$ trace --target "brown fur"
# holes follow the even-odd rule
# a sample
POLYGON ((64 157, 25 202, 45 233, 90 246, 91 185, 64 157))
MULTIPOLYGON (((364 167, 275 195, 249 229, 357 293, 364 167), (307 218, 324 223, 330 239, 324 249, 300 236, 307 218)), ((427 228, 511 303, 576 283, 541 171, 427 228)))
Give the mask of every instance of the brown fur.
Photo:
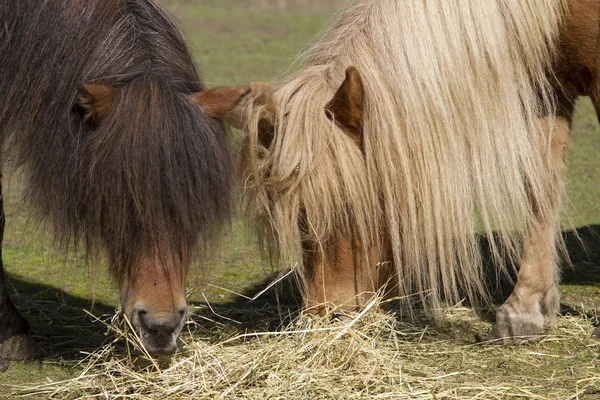
POLYGON ((84 119, 88 119, 95 123, 112 109, 116 90, 107 85, 95 84, 83 84, 79 91, 78 103, 84 110, 84 119))
POLYGON ((250 87, 238 87, 233 90, 229 90, 226 88, 216 88, 212 90, 204 91, 193 94, 192 97, 200 106, 204 113, 209 116, 215 118, 222 119, 228 111, 232 109, 242 96, 248 93, 250 87))
POLYGON ((305 248, 305 259, 307 287, 305 297, 305 309, 310 313, 323 315, 331 311, 338 313, 356 310, 367 303, 375 296, 382 298, 391 297, 395 292, 393 265, 392 261, 377 261, 381 260, 391 260, 391 253, 380 256, 374 248, 366 258, 362 253, 362 244, 343 239, 334 240, 320 248, 305 248))
POLYGON ((165 256, 158 253, 142 258, 139 263, 139 273, 134 278, 126 280, 122 288, 122 304, 129 306, 127 314, 131 319, 132 324, 137 327, 144 340, 145 349, 152 354, 170 353, 176 349, 178 332, 183 328, 187 309, 185 294, 185 279, 189 260, 165 260, 165 256), (162 333, 152 334, 162 330, 162 333))
POLYGON ((591 96, 594 103, 598 97, 597 83, 600 78, 600 2, 596 0, 569 0, 564 22, 561 28, 561 35, 558 48, 559 55, 553 70, 557 79, 555 85, 559 91, 564 89, 570 96, 591 96))

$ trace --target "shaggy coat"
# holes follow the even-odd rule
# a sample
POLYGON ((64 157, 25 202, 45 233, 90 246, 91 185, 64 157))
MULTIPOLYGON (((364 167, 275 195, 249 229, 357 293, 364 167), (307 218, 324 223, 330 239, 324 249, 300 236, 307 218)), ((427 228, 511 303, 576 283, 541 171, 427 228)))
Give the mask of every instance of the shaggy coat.
MULTIPOLYGON (((360 265, 394 265, 398 294, 405 299, 417 298, 438 306, 442 298, 452 301, 485 297, 480 241, 481 234, 488 235, 490 250, 501 272, 506 270, 506 260, 520 261, 523 238, 542 217, 553 221, 554 203, 547 194, 550 180, 542 150, 550 145, 550 138, 539 124, 539 116, 553 113, 554 100, 546 74, 551 65, 564 4, 563 0, 431 1, 359 0, 351 1, 303 58, 301 69, 283 82, 272 85, 250 84, 251 92, 230 118, 248 133, 242 148, 241 167, 249 211, 283 265, 298 268, 304 280, 312 277, 303 269, 312 253, 334 253, 341 238, 362 255, 360 265), (361 73, 364 96, 363 113, 358 137, 336 122, 335 98, 349 65, 361 73)), ((354 116, 343 115, 343 120, 354 122, 354 116)))
MULTIPOLYGON (((41 218, 51 221, 57 241, 66 249, 72 244, 81 245, 93 256, 106 252, 113 275, 120 281, 123 306, 135 325, 153 334, 140 333, 149 350, 172 350, 185 319, 185 299, 184 280, 190 257, 197 247, 211 242, 230 213, 232 167, 224 125, 203 113, 193 95, 203 89, 191 56, 178 29, 162 9, 150 0, 0 0, 0 143, 3 161, 11 157, 25 173, 25 197, 41 218), (145 305, 135 301, 144 295, 145 305)), ((21 343, 18 335, 28 333, 28 325, 10 303, 0 268, 0 357, 23 358, 36 354, 28 338, 21 343)))

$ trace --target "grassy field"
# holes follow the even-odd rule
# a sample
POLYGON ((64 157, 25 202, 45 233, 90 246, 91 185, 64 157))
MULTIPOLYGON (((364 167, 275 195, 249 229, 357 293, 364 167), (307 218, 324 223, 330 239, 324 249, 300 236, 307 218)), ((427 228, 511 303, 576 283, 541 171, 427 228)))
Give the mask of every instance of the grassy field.
MULTIPOLYGON (((591 340, 596 312, 600 305, 600 127, 590 101, 579 102, 569 156, 568 213, 563 226, 578 230, 588 250, 568 234, 568 244, 574 267, 564 267, 563 312, 556 329, 538 343, 506 348, 473 346, 474 334, 490 328, 489 318, 459 307, 447 310, 443 324, 433 324, 426 318, 417 326, 404 325, 371 313, 345 334, 346 341, 334 342, 324 332, 331 328, 303 320, 292 328, 304 332, 293 338, 271 337, 255 341, 234 340, 221 345, 217 344, 242 332, 271 329, 280 323, 273 297, 267 297, 256 305, 232 293, 251 293, 264 286, 276 271, 262 258, 243 220, 236 221, 222 239, 223 246, 205 266, 194 265, 189 275, 190 301, 200 322, 195 333, 196 342, 186 335, 187 342, 216 344, 206 348, 206 359, 222 360, 214 365, 202 358, 194 367, 203 374, 202 385, 166 392, 166 384, 158 371, 143 375, 152 391, 124 379, 127 368, 107 377, 96 367, 98 382, 113 388, 106 396, 134 396, 164 398, 189 396, 211 398, 224 394, 226 398, 529 398, 600 398, 599 344, 591 340), (300 350, 301 334, 317 340, 315 348, 300 350), (229 386, 219 386, 218 368, 228 371, 229 386), (294 362, 310 367, 310 374, 291 373, 294 362), (284 361, 284 356, 297 351, 300 358, 284 361), (125 382, 132 383, 131 389, 114 390, 125 382), (274 389, 287 387, 289 391, 279 393, 274 389)), ((82 373, 85 364, 76 364, 114 335, 82 310, 90 310, 95 314, 111 314, 118 305, 118 291, 103 266, 91 266, 78 257, 65 258, 53 251, 51 237, 27 222, 28 211, 20 203, 18 175, 8 177, 6 206, 8 218, 3 253, 15 300, 32 324, 34 334, 50 355, 42 362, 11 363, 10 370, 0 374, 0 398, 27 393, 34 398, 47 396, 52 392, 22 389, 72 378, 82 373)), ((251 81, 272 81, 283 75, 296 56, 304 50, 342 0, 163 0, 164 4, 182 25, 208 86, 236 84, 251 81)), ((75 397, 101 393, 78 387, 69 392, 57 392, 56 397, 75 397)), ((194 372, 181 367, 181 371, 196 376, 194 372)))

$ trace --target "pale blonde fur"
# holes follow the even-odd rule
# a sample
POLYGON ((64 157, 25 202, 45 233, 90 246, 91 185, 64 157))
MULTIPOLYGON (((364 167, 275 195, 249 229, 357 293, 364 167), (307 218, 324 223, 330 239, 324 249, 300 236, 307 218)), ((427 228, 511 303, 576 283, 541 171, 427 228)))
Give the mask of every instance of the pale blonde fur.
POLYGON ((552 200, 547 198, 548 171, 543 167, 542 146, 549 146, 548 135, 541 132, 538 117, 552 111, 546 76, 554 51, 553 47, 564 5, 562 0, 355 0, 348 5, 303 59, 305 64, 284 83, 269 86, 253 84, 251 93, 241 104, 243 128, 248 134, 242 149, 242 166, 249 211, 286 266, 302 265, 302 239, 319 246, 339 235, 355 235, 365 254, 375 245, 383 258, 390 247, 392 259, 396 268, 400 295, 418 294, 435 306, 443 298, 454 301, 485 296, 479 235, 497 233, 489 244, 499 269, 505 268, 504 259, 520 260, 523 235, 535 224, 534 201, 541 215, 552 212, 552 200), (325 115, 325 107, 343 80, 346 67, 355 66, 361 74, 367 94, 363 123, 364 153, 325 115), (274 125, 274 138, 268 149, 260 142, 259 119, 274 125), (305 218, 305 230, 299 226, 300 217, 305 218))

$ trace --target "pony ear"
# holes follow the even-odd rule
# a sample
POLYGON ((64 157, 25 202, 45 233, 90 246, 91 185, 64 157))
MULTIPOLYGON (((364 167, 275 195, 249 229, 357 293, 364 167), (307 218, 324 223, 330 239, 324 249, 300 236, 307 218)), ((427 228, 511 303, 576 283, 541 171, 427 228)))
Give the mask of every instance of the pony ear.
POLYGON ((228 116, 241 99, 250 92, 250 86, 235 86, 233 87, 220 87, 199 92, 193 93, 190 97, 201 109, 209 117, 220 119, 229 119, 228 116))
POLYGON ((326 105, 326 113, 329 119, 333 120, 348 136, 356 142, 358 146, 362 149, 362 131, 361 131, 363 115, 365 93, 361 77, 359 72, 355 67, 351 66, 346 69, 345 79, 330 102, 326 105))
POLYGON ((88 83, 80 85, 78 92, 78 97, 77 104, 84 112, 83 119, 96 122, 108 113, 112 108, 116 90, 110 86, 102 84, 96 84, 88 83))
POLYGON ((235 128, 242 130, 246 128, 247 120, 244 111, 249 102, 252 107, 262 107, 261 116, 258 123, 258 138, 261 144, 265 147, 269 147, 274 137, 274 129, 275 111, 273 96, 273 89, 269 84, 260 82, 253 82, 246 85, 231 87, 220 87, 192 94, 191 97, 200 107, 206 115, 224 120, 235 128))

